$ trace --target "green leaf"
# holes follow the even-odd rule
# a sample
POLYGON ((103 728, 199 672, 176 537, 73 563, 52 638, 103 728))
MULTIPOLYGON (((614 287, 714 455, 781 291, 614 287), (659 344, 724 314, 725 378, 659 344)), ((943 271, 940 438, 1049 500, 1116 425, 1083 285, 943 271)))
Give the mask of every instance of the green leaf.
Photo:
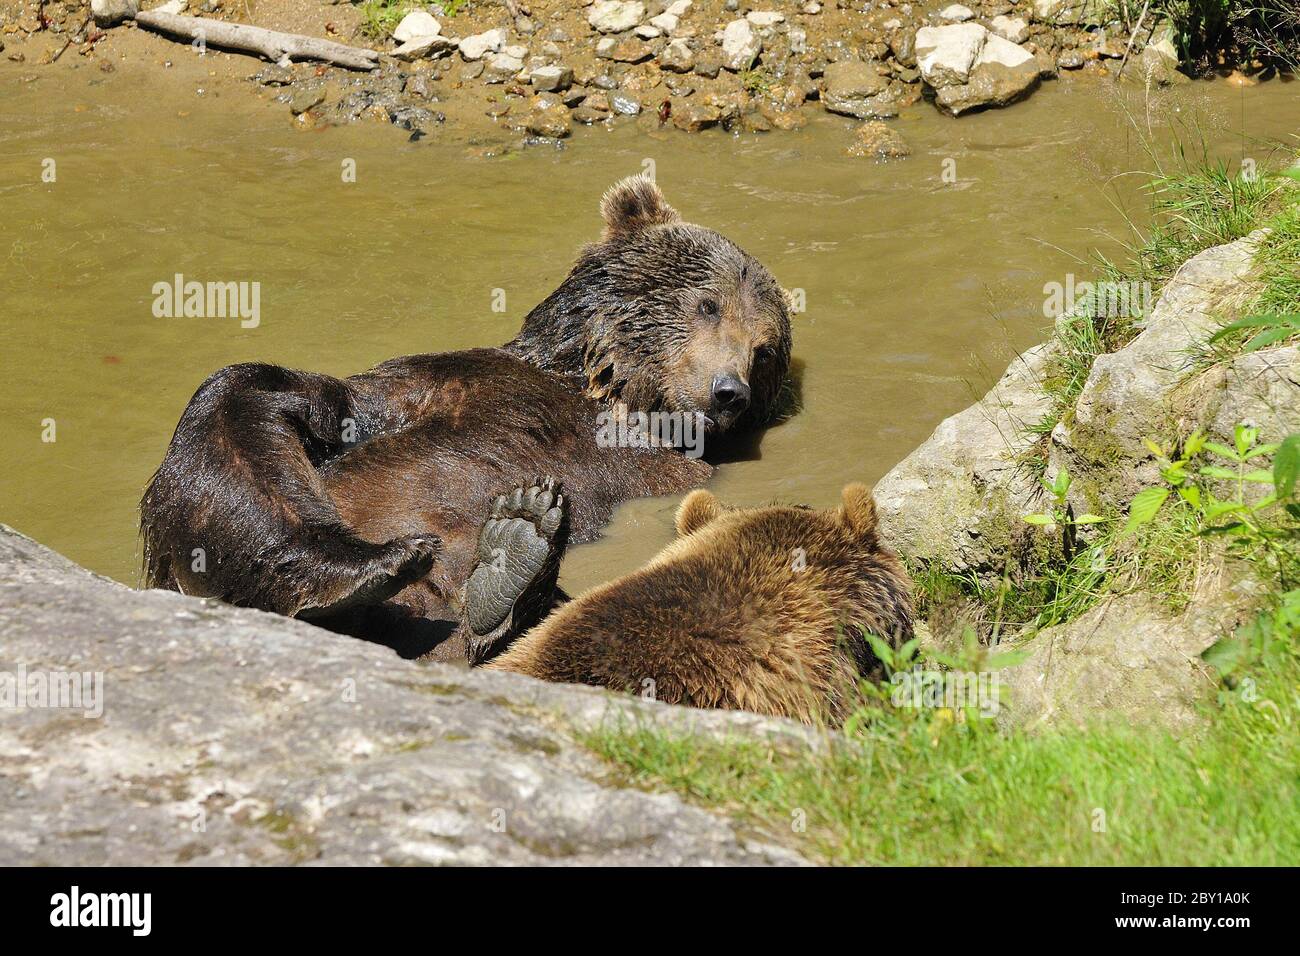
POLYGON ((1209 477, 1223 479, 1234 480, 1238 477, 1236 472, 1220 466, 1206 466, 1199 469, 1199 474, 1204 477, 1209 477))
POLYGON ((1249 450, 1254 446, 1259 429, 1241 424, 1237 424, 1234 429, 1234 442, 1239 457, 1243 459, 1249 450))
POLYGON ((1246 648, 1241 640, 1233 635, 1221 639, 1201 653, 1201 658, 1217 669, 1221 675, 1230 674, 1242 660, 1245 655, 1246 648))
POLYGON ((1250 328, 1275 328, 1284 323, 1283 317, 1275 314, 1256 314, 1233 322, 1220 328, 1209 340, 1212 343, 1235 332, 1250 328))
POLYGON ((1241 477, 1245 481, 1266 484, 1274 484, 1273 473, 1268 470, 1253 470, 1246 473, 1241 477))
POLYGON ((1074 523, 1080 525, 1101 523, 1107 521, 1108 519, 1101 516, 1090 514, 1085 514, 1075 519, 1074 523))
POLYGON ((1208 506, 1205 510, 1205 520, 1210 521, 1214 520, 1223 515, 1243 510, 1245 506, 1237 502, 1217 502, 1208 506))
POLYGON ((1219 457, 1234 461, 1238 460, 1238 452, 1221 444, 1207 441, 1204 447, 1219 457))
POLYGON ((1201 504, 1201 490, 1194 485, 1185 485, 1179 487, 1177 490, 1181 498, 1190 504, 1195 508, 1199 508, 1201 504))
POLYGON ((1290 328, 1276 328, 1259 332, 1245 343, 1242 348, 1242 353, 1250 353, 1285 339, 1294 334, 1298 330, 1290 328))
POLYGON ((1023 520, 1032 525, 1048 525, 1053 523, 1053 516, 1046 514, 1031 514, 1024 516, 1023 520))
POLYGON ((895 670, 895 658, 893 648, 881 638, 864 630, 863 635, 873 652, 891 673, 895 670))
POLYGON ((1169 488, 1148 488, 1138 493, 1131 501, 1129 519, 1121 535, 1128 535, 1138 527, 1151 521, 1163 503, 1171 492, 1169 488))
POLYGON ((1275 455, 1273 465, 1273 475, 1276 492, 1279 499, 1289 498, 1295 491, 1297 477, 1300 473, 1300 432, 1287 437, 1280 445, 1275 455))
POLYGON ((1184 443, 1184 457, 1188 459, 1192 458, 1199 454, 1204 447, 1207 439, 1206 435, 1201 429, 1196 429, 1188 437, 1184 443))

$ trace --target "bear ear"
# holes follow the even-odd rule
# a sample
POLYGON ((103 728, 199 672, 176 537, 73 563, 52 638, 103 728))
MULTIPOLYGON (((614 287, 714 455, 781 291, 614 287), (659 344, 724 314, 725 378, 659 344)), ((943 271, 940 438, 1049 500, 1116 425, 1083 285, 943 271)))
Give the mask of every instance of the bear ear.
POLYGON ((682 502, 676 514, 675 523, 678 536, 685 536, 703 527, 723 513, 723 507, 716 497, 706 490, 698 489, 689 494, 682 502))
POLYGON ((858 537, 863 538, 875 534, 878 521, 874 499, 867 487, 858 483, 853 483, 844 487, 842 494, 842 505, 840 516, 845 525, 858 537))
POLYGON ((602 198, 601 212, 606 225, 604 238, 608 239, 632 233, 656 224, 670 224, 680 221, 680 216, 665 200, 657 185, 643 174, 623 179, 608 190, 602 198))

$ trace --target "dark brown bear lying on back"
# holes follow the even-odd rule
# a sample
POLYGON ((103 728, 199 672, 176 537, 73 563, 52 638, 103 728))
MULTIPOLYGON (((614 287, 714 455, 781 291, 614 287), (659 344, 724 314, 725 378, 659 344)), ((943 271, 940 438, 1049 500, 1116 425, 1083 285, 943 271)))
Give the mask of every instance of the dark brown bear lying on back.
MULTIPOLYGON (((192 398, 141 504, 147 583, 292 615, 307 616, 378 640, 401 630, 405 653, 425 652, 451 633, 457 596, 471 565, 479 523, 495 492, 538 474, 556 475, 570 490, 573 540, 591 540, 622 500, 684 491, 707 480, 711 466, 672 447, 613 447, 598 438, 611 410, 697 414, 711 437, 762 426, 776 413, 790 357, 790 322, 782 291, 763 266, 717 232, 683 222, 651 181, 636 176, 618 184, 603 198, 604 236, 584 249, 563 284, 527 316, 519 336, 501 348, 402 357, 345 380, 258 363, 229 366, 210 377, 192 398)), ((464 649, 447 644, 435 656, 448 657, 464 649)))
POLYGON ((874 501, 864 485, 845 486, 840 508, 826 512, 791 506, 727 509, 709 491, 693 491, 680 506, 676 521, 679 538, 638 570, 569 600, 554 588, 563 546, 565 500, 553 483, 545 482, 498 499, 480 537, 480 562, 467 581, 464 630, 489 668, 513 671, 549 681, 591 684, 699 707, 741 709, 813 722, 841 720, 856 702, 857 681, 880 676, 879 665, 862 633, 872 633, 896 647, 912 637, 911 585, 899 561, 879 539, 874 501))

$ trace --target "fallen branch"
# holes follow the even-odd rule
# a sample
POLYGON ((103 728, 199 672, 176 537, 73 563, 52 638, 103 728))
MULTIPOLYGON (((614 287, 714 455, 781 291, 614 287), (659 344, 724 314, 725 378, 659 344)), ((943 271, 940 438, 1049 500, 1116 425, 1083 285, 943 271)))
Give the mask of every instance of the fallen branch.
POLYGON ((149 29, 209 45, 258 54, 285 67, 293 59, 315 59, 358 70, 371 70, 378 66, 378 51, 353 47, 331 41, 293 34, 284 33, 253 26, 152 11, 138 12, 134 18, 136 23, 149 29))

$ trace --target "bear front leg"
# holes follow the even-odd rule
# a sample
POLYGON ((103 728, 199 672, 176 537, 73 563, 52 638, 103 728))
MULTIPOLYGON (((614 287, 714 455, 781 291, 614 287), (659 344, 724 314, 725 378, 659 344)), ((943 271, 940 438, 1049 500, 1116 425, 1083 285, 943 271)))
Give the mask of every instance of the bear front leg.
POLYGON ((481 529, 476 564, 468 577, 462 602, 462 621, 470 664, 475 667, 500 653, 516 638, 544 618, 557 603, 566 599, 557 586, 559 568, 567 537, 567 505, 555 479, 545 478, 496 498, 491 514, 481 529))

